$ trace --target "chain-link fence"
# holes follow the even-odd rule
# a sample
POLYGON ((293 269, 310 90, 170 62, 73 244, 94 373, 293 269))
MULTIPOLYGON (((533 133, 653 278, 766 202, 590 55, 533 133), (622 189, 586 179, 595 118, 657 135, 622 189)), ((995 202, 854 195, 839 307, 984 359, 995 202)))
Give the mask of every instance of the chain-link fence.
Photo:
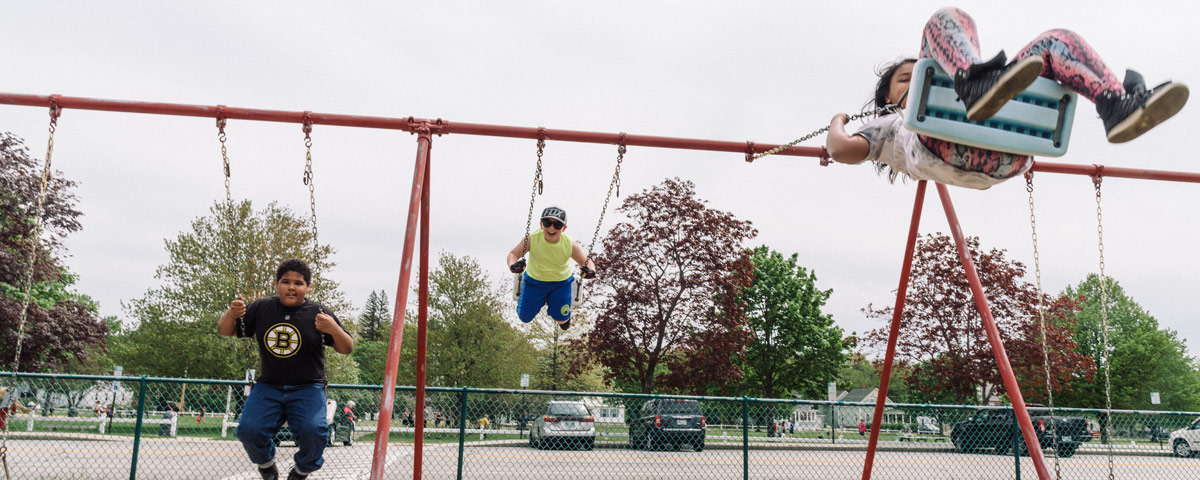
MULTIPOLYGON (((531 391, 432 387, 426 390, 421 469, 423 478, 792 478, 837 479, 861 478, 874 410, 872 403, 531 391)), ((7 410, 7 462, 11 478, 26 479, 170 479, 259 478, 235 435, 247 385, 244 381, 4 373, 0 379, 30 411, 7 410)), ((1200 449, 1200 412, 1113 411, 1111 418, 1099 409, 1029 407, 1052 477, 1082 479, 1115 478, 1200 478, 1200 459, 1190 457, 1200 449)), ((1009 407, 889 404, 884 411, 872 479, 1038 478, 1009 407)), ((324 452, 325 464, 311 479, 368 478, 379 411, 380 386, 330 385, 330 445, 324 452)), ((416 422, 414 388, 398 387, 388 443, 386 479, 413 478, 416 422)), ((295 447, 286 428, 275 438, 281 471, 291 467, 295 447)))

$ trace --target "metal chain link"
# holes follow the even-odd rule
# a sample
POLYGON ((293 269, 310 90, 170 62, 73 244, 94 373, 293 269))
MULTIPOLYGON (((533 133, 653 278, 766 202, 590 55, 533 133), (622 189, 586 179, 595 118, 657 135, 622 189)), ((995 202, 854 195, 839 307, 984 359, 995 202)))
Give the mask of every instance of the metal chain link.
MULTIPOLYGON (((776 147, 751 157, 751 160, 756 160, 766 156, 772 155, 798 144, 813 138, 828 131, 831 126, 827 125, 806 135, 790 142, 776 147)), ((846 123, 866 117, 878 115, 882 113, 896 113, 898 105, 893 104, 889 104, 871 111, 847 116, 846 123)))
POLYGON ((1047 392, 1047 400, 1051 425, 1051 433, 1054 455, 1055 478, 1061 480, 1062 476, 1060 459, 1058 454, 1059 448, 1058 444, 1057 423, 1054 411, 1054 407, 1045 322, 1045 307, 1043 301, 1043 292, 1040 265, 1040 254, 1038 248, 1038 239, 1036 225, 1033 179, 1033 172, 1031 170, 1026 172, 1025 176, 1027 187, 1030 215, 1031 233, 1036 282, 1037 308, 1041 338, 1041 346, 1047 392))
POLYGON ((1106 440, 1108 458, 1109 480, 1114 480, 1114 465, 1112 439, 1109 433, 1110 425, 1112 421, 1110 366, 1108 328, 1107 318, 1108 314, 1108 302, 1105 270, 1102 214, 1101 199, 1102 195, 1103 166, 1096 165, 1097 171, 1092 177, 1095 191, 1099 260, 1099 270, 1101 293, 1101 333, 1103 341, 1103 347, 1102 351, 1105 377, 1106 416, 1103 428, 1103 436, 1106 440))
POLYGON ((221 152, 223 161, 224 181, 227 202, 232 204, 230 181, 231 173, 230 168, 230 164, 227 152, 225 131, 226 121, 223 109, 218 106, 216 124, 218 128, 218 136, 221 146, 221 152))
MULTIPOLYGON (((218 136, 221 146, 221 152, 223 164, 224 182, 226 197, 225 211, 229 218, 231 228, 233 221, 233 205, 231 193, 231 174, 230 163, 227 151, 225 130, 226 120, 223 107, 217 106, 217 112, 216 125, 218 129, 218 136)), ((236 278, 236 270, 234 266, 236 259, 236 251, 230 251, 231 258, 229 262, 230 278, 236 278)), ((234 323, 238 325, 242 337, 246 337, 245 325, 242 318, 237 318, 234 323)), ((236 243, 230 237, 231 246, 236 243)))
POLYGON ((542 175, 542 163, 545 145, 544 134, 544 129, 539 127, 539 136, 537 144, 537 161, 533 184, 531 191, 531 196, 528 213, 526 227, 524 231, 524 243, 522 257, 529 251, 529 234, 531 227, 531 221, 535 203, 536 196, 542 194, 543 190, 542 175))
MULTIPOLYGON (((24 300, 20 313, 11 380, 13 388, 9 395, 13 402, 19 401, 16 387, 16 375, 19 369, 25 327, 28 319, 28 314, 32 301, 32 285, 38 250, 37 246, 41 236, 41 230, 50 174, 57 120, 61 113, 56 97, 51 97, 49 109, 50 121, 48 130, 49 134, 46 153, 40 183, 33 231, 29 239, 29 259, 25 275, 24 290, 24 300)), ((5 422, 2 439, 0 439, 0 461, 3 465, 6 480, 10 476, 7 461, 7 442, 9 434, 9 422, 5 422)))
POLYGON ((583 267, 591 260, 593 252, 612 194, 615 187, 617 194, 619 198, 620 177, 620 173, 623 157, 627 150, 625 143, 626 133, 620 133, 620 142, 618 145, 618 154, 613 176, 609 186, 599 219, 596 225, 593 237, 583 263, 583 267))
POLYGON ((316 208, 315 201, 315 189, 312 166, 312 155, 311 151, 312 141, 310 136, 313 124, 310 117, 310 112, 305 112, 302 130, 305 135, 304 142, 306 149, 306 163, 303 178, 304 185, 308 186, 311 214, 310 218, 314 250, 318 245, 318 229, 316 208))

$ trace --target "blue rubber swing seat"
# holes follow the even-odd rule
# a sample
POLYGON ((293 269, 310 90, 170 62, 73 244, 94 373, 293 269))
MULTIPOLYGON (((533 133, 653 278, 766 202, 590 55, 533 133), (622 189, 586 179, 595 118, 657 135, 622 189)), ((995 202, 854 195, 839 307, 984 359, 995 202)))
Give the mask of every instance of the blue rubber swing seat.
POLYGON ((1034 156, 1058 157, 1066 154, 1078 95, 1050 79, 1040 77, 1028 88, 1006 104, 992 117, 982 122, 975 122, 967 119, 965 106, 954 91, 952 78, 932 59, 925 58, 918 61, 914 66, 905 113, 905 127, 914 132, 955 143, 991 150, 1034 156))

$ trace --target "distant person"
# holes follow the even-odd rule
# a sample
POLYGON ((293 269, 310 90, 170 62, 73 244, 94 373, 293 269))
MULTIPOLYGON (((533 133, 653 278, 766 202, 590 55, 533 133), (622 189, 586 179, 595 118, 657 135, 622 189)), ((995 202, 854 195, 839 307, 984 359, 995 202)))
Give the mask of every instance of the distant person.
POLYGON ((861 437, 865 437, 865 435, 867 431, 867 427, 864 420, 860 419, 860 421, 858 425, 858 433, 859 433, 861 437))
POLYGON ((522 322, 530 323, 545 305, 548 313, 558 324, 563 331, 569 328, 572 298, 571 294, 573 279, 569 261, 573 259, 580 264, 582 278, 592 278, 596 277, 595 266, 591 259, 587 258, 581 246, 564 233, 567 228, 567 216, 564 209, 553 206, 543 209, 539 229, 529 233, 507 254, 507 263, 512 273, 524 273, 517 305, 517 313, 522 322), (528 265, 523 257, 529 251, 528 265))
POLYGON ((355 344, 336 317, 320 304, 306 299, 312 279, 310 268, 301 260, 291 259, 281 263, 276 270, 275 289, 277 295, 256 300, 248 306, 239 298, 233 301, 218 322, 218 332, 226 336, 253 337, 259 353, 260 374, 245 403, 236 434, 264 480, 278 480, 278 471, 275 461, 276 446, 271 441, 286 420, 298 447, 288 480, 302 480, 323 465, 322 457, 329 435, 329 428, 325 418, 325 346, 330 345, 337 353, 350 354, 355 344))
POLYGON ((486 430, 490 424, 489 416, 485 414, 480 418, 478 419, 477 424, 480 431, 479 436, 480 440, 484 440, 486 437, 485 429, 486 430))
POLYGON ((0 430, 7 428, 7 418, 11 415, 17 413, 18 411, 27 413, 31 411, 19 402, 18 395, 14 392, 10 398, 7 387, 0 387, 0 430))

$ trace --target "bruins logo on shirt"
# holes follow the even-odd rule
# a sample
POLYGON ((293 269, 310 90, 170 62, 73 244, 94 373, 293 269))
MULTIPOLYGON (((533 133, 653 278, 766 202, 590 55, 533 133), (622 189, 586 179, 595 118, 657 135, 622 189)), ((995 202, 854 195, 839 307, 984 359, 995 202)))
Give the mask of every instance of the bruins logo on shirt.
POLYGON ((571 311, 571 309, 570 305, 563 305, 560 310, 560 315, 565 316, 569 315, 571 311))
POLYGON ((286 358, 295 354, 299 351, 301 344, 301 337, 300 333, 296 327, 288 323, 279 323, 269 328, 264 337, 264 344, 267 350, 276 357, 282 358, 286 358))

